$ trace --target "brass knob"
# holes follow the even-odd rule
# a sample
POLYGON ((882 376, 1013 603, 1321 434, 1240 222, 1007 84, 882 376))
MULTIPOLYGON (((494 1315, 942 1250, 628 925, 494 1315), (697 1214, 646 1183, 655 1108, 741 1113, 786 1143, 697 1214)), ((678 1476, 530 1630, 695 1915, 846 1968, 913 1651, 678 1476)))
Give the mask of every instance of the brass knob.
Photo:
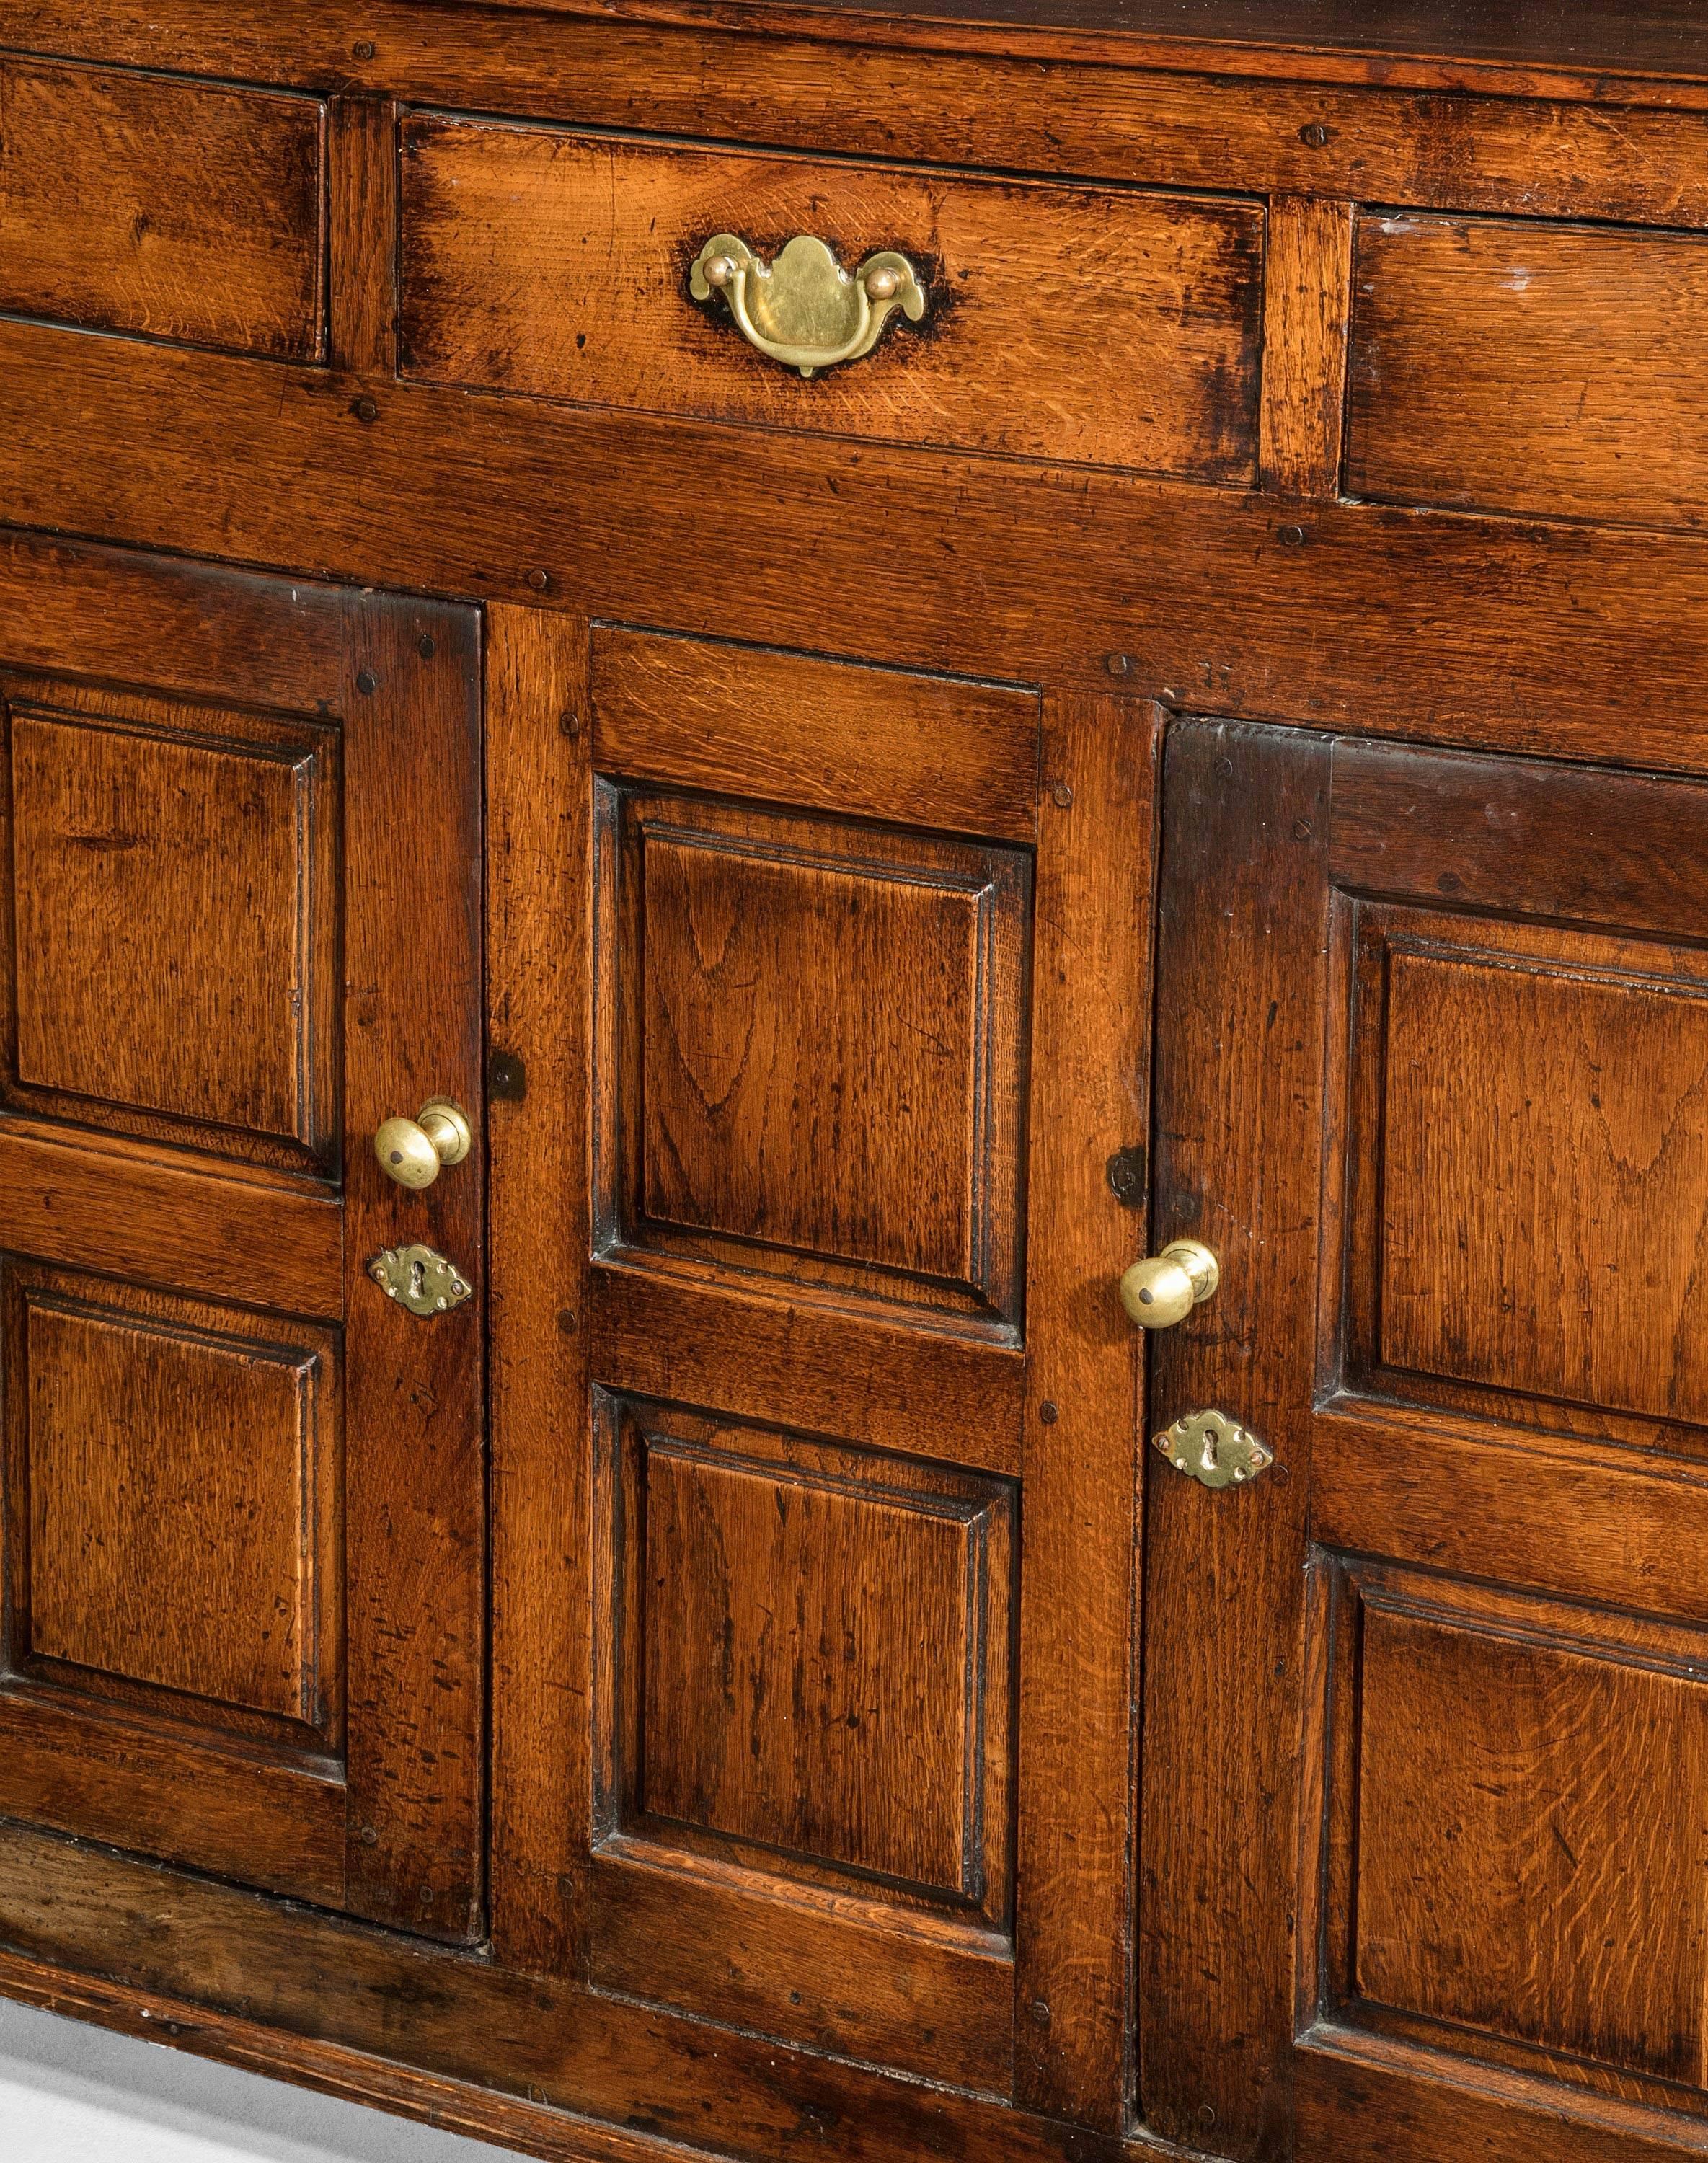
POLYGON ((434 1097, 423 1104, 416 1121, 398 1116, 387 1119, 374 1134, 375 1154, 388 1176, 405 1188, 419 1190, 433 1184, 442 1166, 458 1165, 469 1155, 473 1139, 470 1123, 463 1108, 452 1099, 434 1097))
POLYGON ((1119 1288, 1122 1303, 1131 1321, 1146 1329, 1170 1328, 1185 1319, 1196 1307, 1212 1297, 1220 1277, 1216 1255, 1206 1246, 1194 1239, 1180 1239, 1165 1247, 1160 1254, 1135 1262, 1123 1274, 1119 1288))

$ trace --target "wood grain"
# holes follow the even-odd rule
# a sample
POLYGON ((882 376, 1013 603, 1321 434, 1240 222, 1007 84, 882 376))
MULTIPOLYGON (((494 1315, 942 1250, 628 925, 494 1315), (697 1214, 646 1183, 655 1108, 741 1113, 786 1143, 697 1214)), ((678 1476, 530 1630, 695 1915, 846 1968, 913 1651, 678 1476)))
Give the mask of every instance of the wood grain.
POLYGON ((1359 1883, 1354 1963, 1358 1993, 1387 2005, 1566 2050, 1597 2062, 1695 2082, 1700 2073, 1705 1940, 1703 1836, 1649 1807, 1654 1794, 1698 1794, 1704 1785, 1700 1686, 1661 1631, 1607 1632, 1579 1611, 1534 1602, 1443 1596, 1432 1579, 1388 1584, 1379 1576, 1363 1584, 1358 1773, 1359 1883))
POLYGON ((914 1323, 872 1314, 815 1308, 791 1297, 746 1293, 736 1284, 675 1281, 662 1269, 602 1261, 594 1266, 589 1284, 593 1373, 602 1384, 636 1394, 672 1398, 739 1417, 761 1418, 779 1403, 810 1431, 1009 1474, 1020 1469, 1025 1355, 1017 1348, 920 1329, 914 1323))
MULTIPOLYGON (((134 1987, 206 2008, 242 2004, 284 2036, 394 2058, 396 2023, 406 2008, 415 2066, 433 2077, 470 2082, 497 2102, 532 2095, 562 2128, 597 2136, 642 2125, 666 2153, 724 2153, 763 2163, 799 2140, 804 2111, 812 2141, 857 2163, 896 2163, 940 2149, 998 2152, 1018 2163, 1119 2163, 1119 2143, 1026 2114, 990 2099, 883 2073, 733 2029, 710 2035, 705 2024, 539 1977, 520 1977, 479 1956, 278 1904, 5 1825, 0 1826, 0 1883, 5 1886, 10 1951, 98 1975, 115 1937, 135 1944, 134 1987), (327 1974, 342 1974, 348 1987, 328 1993, 327 1974)), ((836 1980, 821 1955, 815 1976, 803 1963, 795 1977, 822 1993, 836 1980)), ((893 2002, 899 2023, 918 2022, 900 1989, 893 2002)), ((976 2024, 982 2000, 967 2005, 976 2024)))
POLYGON ((585 1968, 585 1862, 591 1812, 591 1447, 564 1447, 564 1432, 579 1438, 589 1420, 587 1258, 591 1244, 590 1122, 567 1110, 588 1100, 591 991, 592 729, 586 725, 586 627, 579 619, 498 605, 487 612, 485 706, 488 835, 485 860, 489 1040, 512 1078, 489 1097, 489 1316, 492 1673, 490 1926, 496 1956, 508 1967, 576 1974, 585 1968))
POLYGON ((0 56, 0 102, 7 127, 5 186, 0 189, 0 307, 84 326, 297 360, 322 358, 322 104, 310 97, 65 66, 0 56))
POLYGON ((610 797, 601 851, 597 1033, 605 1071, 597 1154, 600 1251, 632 1260, 657 1252, 783 1282, 805 1302, 844 1293, 929 1311, 938 1322, 1014 1340, 1019 1332, 1024 1015, 1030 874, 1019 851, 631 789, 610 797))
POLYGON ((266 1252, 270 1289, 282 1311, 334 1321, 343 1314, 342 1207, 330 1197, 190 1170, 177 1152, 86 1137, 78 1141, 11 1115, 0 1138, 0 1220, 8 1227, 8 1244, 40 1258, 218 1298, 243 1278, 256 1252, 266 1252))
POLYGON ((1467 937, 1456 919, 1421 916, 1395 924, 1383 961, 1387 986, 1381 1053, 1385 1066, 1376 1359, 1385 1366, 1507 1390, 1700 1423, 1708 1419, 1708 1374, 1696 1355, 1705 1322, 1701 1281, 1708 1244, 1708 1159, 1696 1108, 1708 1090, 1708 977, 1669 972, 1652 945, 1547 931, 1467 937))
POLYGON ((1300 544, 1280 540, 1286 510, 1250 492, 1197 489, 1086 472, 1067 489, 1045 470, 896 449, 881 459, 821 438, 774 438, 764 460, 720 464, 716 546, 704 545, 705 492, 681 485, 728 442, 721 431, 518 406, 419 388, 380 401, 384 426, 362 427, 319 374, 87 339, 0 324, 0 482, 14 516, 400 585, 516 600, 536 568, 580 607, 623 621, 663 620, 689 631, 726 628, 765 591, 768 637, 806 647, 822 642, 903 667, 1100 686, 1111 651, 1126 657, 1130 689, 1324 725, 1454 742, 1689 768, 1708 743, 1695 694, 1708 661, 1708 563, 1692 538, 1328 504, 1312 510, 1300 544), (1383 667, 1369 668, 1370 626, 1381 621, 1383 667))
POLYGON ((9 805, 0 804, 0 848, 11 898, 5 1040, 11 1071, 0 1088, 14 1108, 324 1177, 337 1174, 336 1093, 340 1061, 336 970, 341 808, 338 737, 330 729, 75 685, 3 678, 10 769, 9 805), (112 1028, 113 986, 130 987, 126 1028, 112 1028))
POLYGON ((999 1485, 909 1463, 645 1406, 613 1407, 621 1472, 615 1577, 625 1611, 608 1625, 621 1648, 610 1793, 601 1805, 618 1830, 708 1835, 707 1853, 876 1899, 888 1891, 964 1910, 999 1931, 1010 1922, 1012 1495, 999 1485), (777 1600, 788 1587, 794 1625, 778 1631, 777 1600))
POLYGON ((108 1683, 139 1684, 181 1718, 222 1727, 225 1709, 266 1715, 337 1737, 342 1727, 339 1643, 338 1366, 329 1337, 287 1322, 107 1286, 89 1279, 13 1268, 8 1398, 12 1401, 9 1659, 24 1672, 99 1694, 108 1683))
POLYGON ((1265 487, 1303 498, 1332 498, 1339 493, 1349 323, 1353 210, 1349 202, 1286 196, 1270 202, 1266 228, 1260 462, 1265 487))
POLYGON ((364 12, 374 52, 358 55, 337 0, 303 0, 284 18, 264 0, 111 0, 94 18, 71 0, 16 0, 18 42, 128 64, 341 91, 401 92, 417 102, 589 125, 704 137, 726 108, 745 138, 783 147, 1274 195, 1304 195, 1547 217, 1593 215, 1688 228, 1708 217, 1708 158, 1693 111, 1708 106, 1708 86, 1634 81, 1534 67, 1486 77, 1475 62, 1339 56, 1320 42, 1305 56, 1248 42, 1236 50, 1164 39, 1124 40, 1113 68, 1108 39, 1076 42, 1042 24, 934 23, 914 10, 883 16, 764 3, 763 16, 648 4, 597 19, 565 10, 460 5, 449 15, 397 0, 375 0, 364 12), (1486 79, 1494 96, 1467 96, 1486 79))
POLYGON ((390 99, 345 96, 332 99, 328 109, 327 155, 328 233, 327 345, 332 365, 341 369, 390 375, 396 367, 398 196, 396 148, 397 107, 390 99))
POLYGON ((392 1925, 458 1940, 479 1934, 483 1914, 486 1576, 484 1342, 484 1075, 479 625, 474 612, 364 594, 349 602, 346 691, 345 1022, 346 1536, 349 1590, 349 1906, 392 1925), (470 1159, 419 1193, 386 1178, 369 1143, 380 1122, 440 1093, 464 1107, 477 1139, 470 1159), (379 1250, 411 1242, 428 1244, 458 1263, 477 1294, 461 1307, 425 1322, 382 1296, 366 1272, 379 1250))
POLYGON ((1379 2163, 1393 2154, 1394 2128, 1402 2124, 1423 2154, 1480 2153, 1493 2163, 1651 2163, 1705 2152, 1700 2129, 1671 2110, 1563 2094, 1527 2075, 1486 2066, 1467 2077, 1448 2077, 1440 2054, 1325 2025, 1310 2034, 1299 2056, 1300 2139, 1320 2145, 1345 2163, 1379 2163))
POLYGON ((1699 528, 1708 522, 1708 367, 1694 328, 1708 301, 1708 244, 1698 238, 1399 215, 1358 223, 1348 483, 1360 495, 1699 528))
POLYGON ((591 686, 596 760, 606 773, 644 773, 658 781, 736 792, 749 798, 907 824, 926 805, 934 827, 1029 843, 1037 835, 1039 727, 1037 694, 1016 687, 893 673, 806 655, 597 626, 593 635, 591 686))
POLYGON ((401 329, 406 376, 602 406, 1240 481, 1253 475, 1261 221, 1250 207, 649 144, 412 115, 403 122, 401 329), (748 347, 719 298, 699 307, 685 294, 686 268, 713 234, 736 230, 768 261, 798 232, 828 241, 850 274, 872 251, 900 249, 928 282, 927 316, 917 332, 897 315, 868 358, 805 381, 748 347), (1131 371, 1107 367, 1111 349, 1132 355, 1131 371))
POLYGON ((1708 841, 1708 789, 1645 775, 1595 767, 1491 759, 1341 740, 1334 746, 1331 859, 1335 882, 1350 889, 1429 899, 1472 910, 1520 910, 1530 916, 1693 938, 1700 925, 1700 889, 1695 866, 1708 841))
POLYGON ((1402 1555, 1457 1578, 1480 1578, 1646 1614, 1663 1613, 1708 1623, 1708 1574, 1696 1563, 1700 1538, 1708 1529, 1708 1490, 1699 1469, 1651 1453, 1587 1453, 1569 1436, 1543 1440, 1431 1411, 1365 1402, 1349 1394, 1332 1401, 1315 1422, 1312 1447, 1317 1471, 1312 1508, 1312 1534, 1323 1546, 1344 1552, 1402 1555), (1390 1469, 1396 1453, 1404 1460, 1404 1477, 1396 1480, 1390 1469), (1559 1537, 1560 1525, 1574 1527, 1569 1542, 1559 1537))
POLYGON ((1198 1407, 1218 1407, 1261 1437, 1278 1461, 1259 1484, 1217 1495, 1149 1457, 1139 2047, 1140 2109, 1150 2130, 1189 2145, 1210 2136, 1224 2156, 1257 2156, 1284 2139, 1290 2117, 1301 1768, 1292 1717, 1303 1663, 1303 1556, 1309 1479, 1322 1098, 1328 746, 1265 727, 1190 721, 1171 731, 1166 766, 1159 917, 1153 1239, 1202 1238, 1220 1258, 1221 1284, 1211 1304, 1152 1342, 1150 1425, 1155 1431, 1198 1407))
POLYGON ((1016 2098, 1030 2107, 1113 2132, 1125 2125, 1130 2084, 1133 1718, 1137 1683, 1139 1349, 1113 1291, 1134 1249, 1135 1218, 1116 1202, 1106 1168, 1148 1129, 1149 901, 1157 730, 1145 709, 1111 699, 1065 699, 1046 705, 1044 765, 1049 797, 1039 846, 1030 1169, 1027 1395, 1024 1450, 1019 1658, 1016 2098))

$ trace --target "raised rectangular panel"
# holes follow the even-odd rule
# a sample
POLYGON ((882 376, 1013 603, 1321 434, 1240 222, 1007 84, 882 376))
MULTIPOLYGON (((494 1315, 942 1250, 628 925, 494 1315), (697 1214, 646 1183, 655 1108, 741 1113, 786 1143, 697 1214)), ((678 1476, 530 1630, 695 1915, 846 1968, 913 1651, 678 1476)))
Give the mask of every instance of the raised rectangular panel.
POLYGON ((339 1726, 337 1381, 334 1343, 325 1329, 18 1264, 5 1271, 6 1530, 9 1593, 6 1665, 13 1681, 110 1699, 182 1722, 238 1729, 303 1747, 334 1741, 339 1726))
POLYGON ((732 1266, 825 1295, 839 1291, 937 1310, 946 1322, 1014 1333, 1020 1305, 1022 1060, 1030 866, 1020 851, 669 795, 612 793, 605 829, 600 1020, 604 1108, 600 1171, 605 1238, 618 1248, 732 1266))
POLYGON ((1523 1398, 1563 1407, 1554 1422, 1708 1420, 1708 963, 1693 948, 1507 919, 1361 903, 1354 951, 1353 1170, 1352 1380, 1504 1417, 1523 1398))
POLYGON ((336 736, 314 725, 69 689, 54 707, 18 700, 9 707, 10 843, 6 865, 13 924, 8 1100, 17 1108, 289 1169, 336 1171, 338 777, 336 736))
POLYGON ((1341 1758, 1339 1809, 1355 1826, 1356 1882, 1342 1869, 1331 1894, 1330 1934, 1350 1946, 1342 1986, 1378 2026, 1385 2008, 1639 2075, 1701 2084, 1708 1857, 1702 1805, 1708 1774, 1708 1700, 1701 1678, 1707 1643, 1699 1631, 1375 1566, 1350 1566, 1357 1624, 1336 1634, 1344 1663, 1358 1646, 1355 1734, 1341 1758))
POLYGON ((666 1408, 612 1401, 608 1414, 621 1459, 620 1491, 611 1495, 613 1731, 609 1737, 609 1826, 777 1877, 938 1906, 1001 1928, 1008 1914, 1009 1746, 1009 1614, 1013 1563, 1011 1490, 1002 1482, 666 1408))

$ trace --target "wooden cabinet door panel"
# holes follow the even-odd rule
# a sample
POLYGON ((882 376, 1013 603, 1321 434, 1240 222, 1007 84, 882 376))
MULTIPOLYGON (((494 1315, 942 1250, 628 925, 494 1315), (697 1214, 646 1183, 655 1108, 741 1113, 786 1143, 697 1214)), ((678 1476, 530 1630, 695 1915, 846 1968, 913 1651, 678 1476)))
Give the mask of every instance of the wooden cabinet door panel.
POLYGON ((1708 1589, 1700 1566, 1708 1390, 1698 1349, 1708 1200, 1701 1107, 1708 1098, 1707 790, 1641 777, 1192 720, 1171 731, 1166 761, 1160 935, 1155 1233, 1202 1237, 1221 1258, 1216 1298, 1155 1347, 1152 1425, 1214 1404, 1274 1448, 1276 1464, 1245 1489, 1208 1491, 1152 1455, 1145 1591, 1148 1622, 1140 1995, 1141 2108, 1154 2130, 1234 2156, 1365 2153, 1433 2157, 1454 2143, 1501 2158, 1695 2152, 1708 2108, 1708 1589))
POLYGON ((473 615, 13 536, 0 563, 0 689, 6 771, 0 840, 0 1373, 5 1595, 0 1687, 0 1805, 17 1817, 446 1938, 466 1939, 480 1917, 482 1579, 479 1305, 422 1322, 385 1300, 366 1266, 382 1247, 423 1240, 478 1268, 482 1211, 478 1160, 423 1196, 393 1187, 367 1143, 381 1118, 443 1092, 479 1112, 481 1036, 475 770, 478 646, 473 615))
POLYGON ((930 678, 710 640, 553 625, 500 610, 493 652, 494 1036, 521 1094, 495 1104, 495 1940, 507 1957, 836 2054, 1030 2102, 1114 2130, 1126 2107, 1125 1816, 1131 1668, 1135 1344, 1113 1294, 1134 1230, 1107 1181, 1108 1159, 1141 1135, 1143 910, 1107 867, 1147 845, 1150 725, 1111 702, 1053 711, 1027 689, 930 678), (590 1203, 559 1171, 525 1198, 575 1105, 590 1203))

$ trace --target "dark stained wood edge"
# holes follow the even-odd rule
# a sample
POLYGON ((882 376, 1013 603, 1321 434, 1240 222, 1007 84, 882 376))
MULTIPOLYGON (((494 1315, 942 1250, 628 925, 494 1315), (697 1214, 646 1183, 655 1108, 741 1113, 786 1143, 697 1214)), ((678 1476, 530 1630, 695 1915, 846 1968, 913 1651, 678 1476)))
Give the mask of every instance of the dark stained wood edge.
POLYGON ((641 2127, 651 2139, 623 2155, 683 2153, 673 2142, 770 2163, 799 2148, 846 2163, 916 2163, 920 2155, 1003 2158, 1003 2163, 1119 2163, 1121 2143, 1015 2111, 1011 2106, 822 2056, 740 2031, 600 1995, 552 1978, 510 1974, 480 1956, 363 1925, 0 1820, 0 1943, 20 1956, 98 1976, 109 1972, 115 1942, 132 1947, 128 1977, 135 1991, 266 2023, 275 2035, 278 2072, 293 2075, 298 2047, 341 2046, 385 2059, 405 2087, 421 2074, 462 2083, 471 2108, 500 2128, 516 2125, 519 2098, 553 2108, 534 2123, 561 2128, 566 2110, 601 2121, 589 2133, 623 2139, 641 2127), (396 2067, 406 2040, 414 2069, 396 2067))
POLYGON ((364 592, 348 596, 345 723, 344 951, 345 1465, 349 1788, 348 1906, 392 1926, 461 1940, 478 1931, 484 1907, 485 1610, 485 1198, 480 622, 474 610, 364 592), (388 1180, 368 1144, 380 1121, 441 1093, 464 1106, 478 1136, 471 1156, 422 1192, 388 1180), (464 1306, 424 1320, 385 1298, 366 1270, 380 1249, 419 1241, 458 1262, 475 1293, 464 1306))
POLYGON ((1501 760, 1343 739, 1335 742, 1333 762, 1331 866, 1337 883, 1366 893, 1409 897, 1429 905, 1494 910, 1696 939, 1704 929, 1698 865, 1708 833, 1708 790, 1696 784, 1551 762, 1501 760))
MULTIPOLYGON (((227 568, 15 529, 0 529, 0 661, 18 668, 71 673, 234 702, 328 715, 339 710, 343 690, 343 596, 334 586, 260 576, 227 568)), ((67 345, 96 342, 60 333, 67 345)))
POLYGON ((1153 1242, 1197 1236, 1218 1254, 1221 1281, 1209 1307, 1152 1341, 1149 1428, 1156 1431, 1197 1407, 1218 1406, 1269 1443, 1278 1460, 1260 1485, 1211 1495, 1147 1450, 1144 1752, 1139 2044, 1141 2105, 1151 2131, 1190 2146, 1211 2124, 1218 2150, 1243 2158, 1265 2152, 1289 2120, 1302 1781, 1296 1713, 1304 1647, 1304 1577, 1320 1175, 1328 741, 1302 733, 1192 718, 1171 727, 1166 757, 1158 920, 1153 1242))
POLYGON ((566 1973, 584 1968, 586 1877, 592 1807, 589 1646, 592 1501, 586 1276, 590 1245, 588 1104, 591 986, 591 728, 587 724, 587 632, 584 619, 497 605, 487 613, 488 965, 490 1050, 500 1080, 489 1101, 491 1527, 493 1668, 491 1932, 496 1956, 511 1966, 566 1973))
POLYGON ((53 1966, 0 1950, 0 1997, 420 2122, 437 2129, 511 2147, 549 2163, 659 2163, 690 2157, 701 2163, 710 2151, 650 2136, 631 2134, 481 2087, 421 2071, 336 2044, 281 2032, 263 2024, 53 1966))
MULTIPOLYGON (((1405 70, 1384 70, 1379 87, 1264 78, 1264 50, 1214 56, 1207 81, 1157 47, 1133 45, 1120 69, 1097 53, 1058 53, 1046 69, 1028 38, 951 34, 891 17, 873 44, 857 18, 768 8, 762 37, 707 14, 690 23, 530 9, 525 25, 502 7, 423 7, 402 0, 369 0, 358 41, 338 0, 303 0, 286 12, 259 0, 107 0, 93 18, 76 0, 13 0, 11 41, 114 61, 530 118, 798 148, 1190 187, 1551 216, 1591 214, 1673 226, 1708 222, 1708 145, 1688 113, 1626 109, 1616 129, 1543 76, 1482 100, 1454 97, 1446 114, 1433 90, 1475 87, 1478 74, 1401 89, 1405 70), (1451 118, 1454 156, 1432 158, 1427 146, 1451 118)), ((1708 107, 1708 88, 1662 87, 1662 97, 1708 107)), ((1658 93, 1602 80, 1594 93, 1614 98, 1658 93)))
POLYGON ((1298 197, 1273 199, 1269 207, 1265 255, 1260 461, 1263 487, 1304 499, 1332 499, 1340 492, 1350 322, 1354 207, 1349 202, 1298 197))
MULTIPOLYGON (((1050 61, 1303 84, 1391 86, 1427 92, 1459 91, 1502 98, 1551 97, 1574 102, 1645 104, 1688 110, 1708 106, 1708 70, 1673 69, 1632 58, 1623 66, 1548 51, 1468 53, 1462 39, 1394 39, 1386 50, 1375 42, 1291 35, 1276 22, 1270 36, 1192 34, 1178 29, 1124 27, 1119 20, 1075 24, 1064 8, 1054 22, 1029 21, 988 3, 898 14, 881 8, 773 0, 627 0, 596 11, 632 34, 677 28, 701 34, 792 39, 857 49, 878 44, 902 51, 1019 57, 1029 65, 1050 61)), ((490 34, 504 39, 504 17, 523 13, 547 23, 577 27, 595 12, 584 0, 490 0, 483 13, 495 31, 470 22, 471 8, 452 10, 448 34, 474 42, 490 34)), ((19 46, 42 51, 81 50, 60 26, 69 0, 22 1, 11 10, 19 46)), ((371 6, 363 18, 382 32, 371 56, 353 50, 347 35, 338 51, 343 77, 359 83, 384 67, 388 22, 371 6)), ((237 61, 227 60, 223 72, 241 72, 237 61)))
POLYGON ((1325 2024, 1306 2031, 1297 2054, 1298 2151, 1302 2157, 1333 2157, 1335 2163, 1391 2163, 1399 2127, 1421 2154, 1478 2158, 1478 2163, 1671 2163, 1683 2155, 1708 2155, 1708 2125, 1652 2106, 1598 2096, 1503 2067, 1325 2024))
POLYGON ((341 95, 330 101, 327 156, 327 339, 333 367, 390 375, 396 368, 397 270, 399 200, 396 106, 390 99, 341 95))
POLYGON ((1115 1198, 1106 1170, 1112 1157, 1148 1137, 1150 880, 1159 721, 1150 708, 1112 698, 1046 700, 1033 971, 1027 1354, 1019 1643, 1016 2094, 1022 2103, 1113 2133, 1124 2125, 1129 2085, 1139 1512, 1140 1340, 1114 1295, 1142 1221, 1115 1198))

